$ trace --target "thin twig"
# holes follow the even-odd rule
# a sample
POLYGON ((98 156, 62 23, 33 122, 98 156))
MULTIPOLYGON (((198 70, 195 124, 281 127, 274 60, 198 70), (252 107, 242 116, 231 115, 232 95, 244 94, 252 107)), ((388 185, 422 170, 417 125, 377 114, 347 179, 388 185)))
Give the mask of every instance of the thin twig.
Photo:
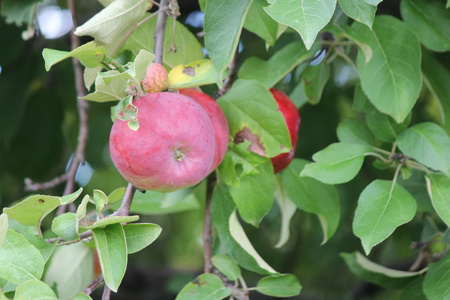
POLYGON ((126 190, 120 207, 117 211, 110 215, 110 217, 115 216, 128 216, 129 214, 130 209, 131 205, 136 189, 131 183, 129 183, 126 190))
POLYGON ((40 183, 32 181, 30 178, 25 178, 24 182, 25 186, 24 190, 28 192, 42 190, 49 189, 54 187, 66 181, 67 179, 67 173, 65 173, 48 181, 40 183))
POLYGON ((205 208, 204 217, 203 241, 204 255, 204 273, 211 273, 213 267, 211 259, 212 259, 212 245, 211 228, 212 224, 211 209, 211 202, 214 188, 216 179, 215 178, 215 173, 212 173, 207 180, 207 188, 205 208))
MULTIPOLYGON (((84 165, 84 156, 88 135, 88 115, 87 111, 89 106, 87 100, 81 99, 86 93, 83 78, 83 73, 81 65, 78 59, 73 58, 72 61, 75 77, 75 84, 77 96, 77 105, 79 117, 79 131, 76 150, 69 167, 66 173, 67 177, 66 184, 63 195, 67 195, 73 192, 75 183, 75 177, 80 163, 84 165)), ((73 27, 71 34, 71 49, 74 50, 80 46, 80 40, 74 33, 73 29, 77 27, 75 1, 73 0, 68 0, 67 3, 72 15, 73 27)), ((57 214, 59 215, 64 213, 67 209, 66 205, 63 205, 58 208, 57 214)))
POLYGON ((101 285, 104 284, 104 278, 102 274, 100 274, 97 278, 93 280, 85 290, 83 293, 87 295, 93 294, 92 293, 93 291, 101 285))
MULTIPOLYGON (((162 14, 158 14, 158 18, 157 19, 154 40, 155 38, 154 51, 155 57, 154 62, 156 63, 163 64, 163 59, 164 39, 165 29, 167 18, 167 14, 163 13, 162 14)), ((161 0, 160 3, 160 10, 164 9, 168 7, 168 1, 166 0, 161 0)))
POLYGON ((239 45, 236 49, 235 53, 231 62, 229 66, 229 73, 227 77, 226 77, 224 81, 221 89, 214 95, 214 99, 216 99, 226 94, 231 87, 234 81, 235 74, 236 70, 236 66, 237 58, 239 51, 239 45))
POLYGON ((108 300, 110 299, 111 291, 107 285, 104 286, 104 290, 102 296, 102 298, 100 299, 104 300, 108 300))

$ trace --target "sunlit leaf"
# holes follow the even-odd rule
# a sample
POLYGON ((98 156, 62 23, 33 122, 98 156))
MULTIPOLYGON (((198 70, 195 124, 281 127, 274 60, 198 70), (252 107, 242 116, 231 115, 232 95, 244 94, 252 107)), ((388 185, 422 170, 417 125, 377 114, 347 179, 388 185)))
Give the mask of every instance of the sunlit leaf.
POLYGON ((426 270, 422 270, 417 272, 410 272, 391 269, 375 263, 366 258, 365 256, 358 252, 351 253, 341 253, 340 255, 353 273, 363 280, 390 289, 397 289, 402 288, 419 277, 426 270))
POLYGON ((200 86, 203 85, 212 84, 216 82, 216 71, 213 64, 211 60, 206 59, 204 60, 197 61, 184 65, 180 65, 175 67, 169 72, 168 77, 168 87, 173 89, 177 89, 200 86))
POLYGON ((427 183, 427 190, 434 208, 437 213, 444 222, 450 227, 450 178, 442 174, 432 174, 430 173, 425 176, 427 183))
POLYGON ((275 42, 278 36, 278 23, 271 18, 263 9, 267 4, 267 0, 253 0, 251 4, 247 15, 244 24, 244 28, 256 34, 263 39, 270 45, 274 45, 275 42))
POLYGON ((84 290, 94 278, 94 263, 93 250, 82 242, 61 247, 57 247, 46 270, 44 281, 52 287, 56 287, 56 291, 58 292, 59 299, 73 299, 78 292, 84 290))
POLYGON ((216 0, 211 0, 206 3, 204 24, 205 38, 205 46, 217 72, 217 84, 222 87, 222 82, 224 78, 224 72, 231 62, 237 49, 242 28, 252 0, 232 0, 228 1, 216 0))
POLYGON ((256 287, 257 291, 263 294, 276 297, 292 297, 300 294, 301 288, 302 288, 298 280, 294 275, 290 274, 283 274, 285 275, 274 276, 270 276, 262 278, 258 283, 256 287))
POLYGON ((77 58, 85 67, 89 68, 93 68, 97 67, 102 66, 101 62, 103 61, 106 53, 106 50, 101 46, 97 46, 95 42, 92 41, 82 45, 79 47, 69 52, 45 48, 42 53, 43 57, 45 61, 45 67, 47 71, 55 64, 61 61, 71 57, 77 58))
POLYGON ((196 280, 192 282, 187 284, 180 292, 177 296, 175 300, 213 300, 222 299, 227 297, 231 295, 231 290, 225 286, 221 279, 215 274, 201 274, 196 280))
POLYGON ((143 223, 137 224, 131 224, 123 225, 124 232, 126 237, 127 249, 128 255, 139 251, 143 249, 155 241, 161 233, 162 229, 161 227, 155 224, 143 223))
POLYGON ((92 230, 101 267, 105 282, 112 291, 117 292, 120 284, 124 276, 127 264, 127 245, 124 230, 121 224, 112 224, 104 228, 95 228, 92 230))
POLYGON ((338 0, 341 7, 345 14, 351 18, 366 25, 371 29, 375 15, 377 7, 365 1, 357 0, 338 0))
POLYGON ((75 33, 80 36, 88 35, 93 37, 98 41, 108 44, 114 41, 119 36, 123 34, 123 30, 129 25, 135 24, 142 18, 148 7, 148 0, 116 0, 103 9, 82 25, 76 28, 75 33))
POLYGON ((211 261, 215 267, 229 279, 232 280, 237 280, 241 275, 241 271, 239 267, 235 261, 231 258, 228 256, 224 254, 217 254, 212 257, 211 261))
POLYGON ((244 79, 253 79, 258 81, 267 88, 272 88, 275 84, 281 80, 293 69, 298 65, 303 62, 314 54, 313 50, 308 52, 300 42, 292 42, 282 48, 269 58, 269 60, 265 61, 257 57, 252 57, 245 60, 238 73, 239 78, 244 79))
POLYGON ((44 270, 44 261, 42 256, 38 250, 32 245, 20 234, 12 230, 8 230, 6 237, 0 249, 0 271, 1 277, 15 284, 21 284, 31 279, 38 280, 41 278, 44 270))
POLYGON ((235 81, 231 89, 223 96, 218 99, 218 102, 225 114, 229 125, 230 134, 233 138, 239 132, 242 139, 246 139, 252 142, 256 146, 260 148, 258 154, 273 157, 281 153, 289 151, 291 144, 290 138, 285 121, 272 95, 268 89, 255 80, 246 80, 240 79, 235 81))
POLYGON ((444 130, 435 123, 427 122, 414 125, 400 134, 397 139, 398 147, 404 154, 413 158, 419 162, 433 169, 441 171, 450 176, 450 156, 448 150, 450 147, 450 138, 444 130))
POLYGON ((306 165, 301 174, 301 176, 308 176, 329 184, 336 184, 348 182, 356 176, 361 168, 364 160, 364 155, 372 150, 372 148, 368 146, 360 144, 352 144, 340 142, 329 145, 328 147, 314 154, 312 159, 316 162, 306 165))
POLYGON ((401 14, 402 18, 413 30, 416 35, 424 46, 432 51, 441 52, 450 50, 450 11, 444 9, 444 2, 437 0, 405 0, 401 2, 401 14))
POLYGON ((403 121, 410 112, 416 101, 419 95, 422 80, 420 67, 421 57, 421 49, 416 37, 406 24, 391 16, 382 15, 376 17, 374 23, 372 32, 367 26, 360 23, 355 22, 352 27, 355 31, 353 37, 363 43, 368 45, 372 50, 372 56, 368 62, 364 52, 358 52, 357 65, 360 75, 362 88, 370 100, 378 110, 391 116, 399 123, 403 121))
POLYGON ((38 280, 28 280, 22 284, 17 287, 15 294, 14 299, 37 299, 54 300, 58 300, 52 288, 43 282, 38 280))
POLYGON ((307 1, 288 0, 284 1, 275 1, 269 6, 264 9, 273 19, 282 24, 290 26, 300 34, 307 49, 309 50, 314 42, 319 31, 330 21, 335 9, 336 4, 336 0, 312 1, 307 1))
POLYGON ((353 222, 353 230, 355 235, 361 239, 362 245, 367 255, 374 246, 380 243, 391 235, 397 227, 410 221, 414 216, 416 212, 417 206, 415 199, 399 184, 384 180, 377 179, 367 186, 360 195, 353 222))

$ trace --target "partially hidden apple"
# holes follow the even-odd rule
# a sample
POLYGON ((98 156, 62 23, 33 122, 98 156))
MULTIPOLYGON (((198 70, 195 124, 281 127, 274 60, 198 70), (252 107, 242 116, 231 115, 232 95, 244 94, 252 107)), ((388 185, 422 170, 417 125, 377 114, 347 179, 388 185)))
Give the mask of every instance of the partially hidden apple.
POLYGON ((214 99, 200 90, 195 88, 188 88, 186 89, 180 89, 179 93, 187 96, 193 99, 199 103, 204 109, 207 113, 211 120, 213 124, 215 132, 215 152, 211 172, 215 170, 219 166, 223 159, 226 153, 228 147, 229 139, 229 127, 225 116, 221 108, 214 99))
POLYGON ((300 126, 300 116, 297 108, 290 98, 282 92, 274 88, 271 88, 270 91, 274 97, 283 116, 286 122, 287 126, 290 136, 292 144, 292 150, 286 153, 279 154, 278 156, 271 158, 272 163, 274 168, 274 173, 278 173, 287 167, 294 157, 297 143, 298 139, 298 134, 300 126))
POLYGON ((151 93, 160 92, 166 90, 168 86, 168 73, 164 66, 158 63, 153 63, 146 69, 146 75, 142 82, 142 86, 147 93, 151 93))
POLYGON ((111 157, 116 167, 123 177, 137 188, 162 192, 169 192, 195 185, 201 181, 211 172, 215 153, 215 133, 213 123, 204 108, 198 103, 187 96, 168 92, 160 92, 145 95, 132 102, 138 108, 137 117, 140 128, 136 131, 130 129, 126 121, 116 119, 111 129, 109 146, 111 157))

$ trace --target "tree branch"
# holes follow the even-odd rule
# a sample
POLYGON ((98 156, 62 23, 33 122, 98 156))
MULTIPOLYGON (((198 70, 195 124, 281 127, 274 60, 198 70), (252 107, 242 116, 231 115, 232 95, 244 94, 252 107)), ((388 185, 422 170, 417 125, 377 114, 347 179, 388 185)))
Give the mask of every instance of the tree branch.
POLYGON ((104 284, 104 278, 102 274, 97 277, 97 278, 93 280, 85 290, 83 293, 87 295, 93 294, 92 293, 93 291, 101 285, 104 284))
POLYGON ((236 66, 237 58, 239 50, 239 45, 236 50, 233 58, 229 66, 229 73, 227 77, 226 77, 224 81, 221 89, 214 95, 214 99, 216 99, 226 94, 231 87, 234 81, 235 74, 236 70, 236 66))
POLYGON ((216 182, 215 173, 211 173, 207 179, 207 190, 205 207, 204 218, 203 244, 204 250, 204 273, 211 273, 213 267, 211 259, 212 259, 212 242, 211 229, 212 225, 211 208, 211 204, 214 187, 216 182))
MULTIPOLYGON (((154 40, 155 38, 154 51, 155 57, 154 62, 156 63, 163 64, 163 59, 164 39, 165 29, 167 18, 167 14, 163 13, 159 14, 158 15, 156 26, 154 40)), ((168 7, 168 1, 166 0, 161 0, 160 3, 160 10, 165 9, 168 7)))

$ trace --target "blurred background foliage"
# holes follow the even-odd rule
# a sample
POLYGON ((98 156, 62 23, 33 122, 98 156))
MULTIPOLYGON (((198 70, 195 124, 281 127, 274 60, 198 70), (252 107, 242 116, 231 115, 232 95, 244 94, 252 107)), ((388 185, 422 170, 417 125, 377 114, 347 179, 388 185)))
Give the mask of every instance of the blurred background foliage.
MULTIPOLYGON (((24 42, 21 34, 28 28, 7 23, 3 16, 0 21, 0 204, 2 208, 28 195, 24 190, 24 179, 29 178, 37 182, 47 181, 63 173, 77 144, 78 124, 74 78, 71 61, 67 60, 53 67, 50 72, 45 72, 42 48, 70 50, 70 39, 68 33, 56 39, 48 39, 38 31, 34 37, 24 42)), ((280 249, 273 248, 279 238, 280 216, 278 206, 274 206, 259 228, 243 224, 252 243, 266 261, 275 269, 283 273, 293 273, 298 277, 303 287, 302 294, 295 299, 398 299, 399 291, 383 290, 361 281, 351 273, 340 256, 341 252, 362 251, 359 240, 352 234, 352 222, 358 196, 366 185, 376 178, 392 179, 393 171, 375 169, 368 158, 358 177, 350 182, 338 186, 342 210, 341 220, 337 233, 323 246, 321 228, 316 217, 297 210, 291 225, 290 241, 280 249)), ((201 246, 203 197, 196 197, 197 208, 167 215, 159 214, 141 216, 141 221, 159 224, 163 229, 161 236, 151 247, 131 256, 126 276, 118 294, 113 294, 112 299, 172 299, 184 285, 203 270, 203 251, 201 246)), ((302 119, 296 156, 310 160, 314 153, 337 141, 336 128, 340 120, 357 114, 352 108, 353 83, 341 80, 342 61, 336 60, 332 69, 334 80, 329 80, 319 105, 304 104, 299 111, 302 119)), ((79 170, 78 184, 84 185, 84 192, 92 194, 93 189, 102 189, 106 194, 127 184, 114 167, 108 154, 108 139, 111 125, 110 104, 89 103, 89 139, 86 151, 86 166, 79 170)), ((410 247, 411 241, 419 241, 424 220, 417 217, 414 222, 402 226, 384 243, 373 250, 369 258, 388 267, 406 269, 412 264, 417 254, 410 247)), ((244 29, 241 40, 241 52, 238 58, 238 68, 247 57, 255 56, 266 59, 289 42, 300 39, 297 33, 285 34, 267 51, 263 40, 244 29)), ((414 109, 412 123, 437 119, 437 108, 424 91, 414 109)), ((103 7, 97 2, 85 0, 77 3, 78 21, 81 25, 103 7)), ((399 17, 399 1, 383 1, 378 8, 378 12, 399 17)), ((191 13, 200 10, 195 1, 180 1, 182 23, 191 13)), ((278 84, 278 88, 289 94, 297 85, 295 69, 287 78, 278 84)), ((244 274, 249 286, 255 285, 259 278, 252 273, 244 274)), ((414 195, 427 195, 423 183, 414 186, 414 195)), ((41 193, 62 195, 63 184, 41 193)), ((441 54, 440 61, 450 67, 449 55, 441 54)), ((205 92, 212 94, 217 90, 217 86, 207 86, 205 92)), ((251 295, 251 299, 270 299, 256 293, 251 295)), ((196 33, 202 30, 188 24, 188 28, 196 33)), ((65 1, 58 1, 57 5, 66 10, 65 1)), ((82 43, 90 40, 83 37, 82 43)))

